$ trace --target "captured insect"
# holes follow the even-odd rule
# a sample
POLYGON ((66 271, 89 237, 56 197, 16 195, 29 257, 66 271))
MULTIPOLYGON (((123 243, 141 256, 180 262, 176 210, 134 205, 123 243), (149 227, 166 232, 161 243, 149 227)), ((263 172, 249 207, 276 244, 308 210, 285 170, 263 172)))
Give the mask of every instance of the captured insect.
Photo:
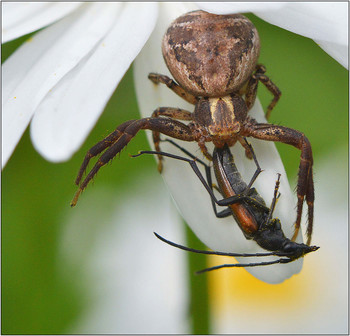
MULTIPOLYGON (((211 160, 205 142, 211 142, 218 148, 223 148, 226 144, 230 147, 238 141, 245 148, 247 157, 251 158, 249 150, 242 137, 252 137, 263 140, 280 142, 294 146, 301 151, 297 188, 297 215, 295 223, 295 230, 292 240, 297 236, 300 226, 303 205, 305 198, 308 206, 307 244, 311 242, 313 219, 314 192, 312 166, 313 160, 310 142, 303 133, 287 127, 265 123, 260 123, 247 115, 255 101, 259 82, 264 84, 274 97, 268 107, 266 116, 269 117, 281 94, 279 89, 265 74, 266 68, 258 63, 260 44, 259 35, 253 23, 243 15, 216 15, 201 11, 194 11, 179 17, 167 29, 162 42, 162 51, 165 62, 176 82, 167 76, 151 72, 148 77, 154 84, 164 84, 180 97, 194 105, 194 112, 172 107, 158 107, 150 117, 126 121, 88 151, 80 168, 75 182, 79 187, 70 205, 75 206, 80 195, 99 170, 119 153, 141 129, 151 130, 156 151, 160 151, 160 134, 188 142, 197 142, 204 156, 211 160), (91 158, 100 155, 99 159, 83 180, 81 180, 91 158), (181 121, 190 122, 186 124, 181 121)), ((158 171, 162 171, 162 157, 159 153, 158 171)))
POLYGON ((222 148, 215 148, 213 154, 213 168, 218 185, 218 190, 224 198, 218 201, 213 192, 211 172, 210 167, 171 140, 167 140, 192 158, 190 159, 165 152, 151 151, 142 151, 133 157, 139 156, 145 154, 153 154, 160 155, 188 162, 210 195, 215 215, 219 218, 227 217, 232 214, 242 231, 246 239, 254 240, 259 246, 268 251, 273 251, 268 253, 230 253, 198 250, 186 247, 172 242, 155 233, 159 239, 168 244, 187 251, 205 254, 230 256, 239 257, 251 257, 274 256, 285 257, 271 261, 242 264, 227 264, 211 267, 198 272, 200 273, 226 267, 249 267, 270 265, 280 263, 289 263, 311 252, 316 251, 319 247, 315 246, 311 246, 301 243, 297 243, 287 238, 283 233, 280 220, 277 218, 272 218, 278 196, 280 173, 276 182, 273 199, 269 209, 264 200, 252 185, 262 170, 259 165, 252 147, 244 138, 247 148, 249 148, 257 168, 248 186, 243 180, 235 164, 234 159, 228 146, 226 145, 222 148), (197 162, 201 164, 205 167, 206 175, 206 181, 197 166, 197 162), (228 206, 225 210, 218 212, 215 205, 228 206))

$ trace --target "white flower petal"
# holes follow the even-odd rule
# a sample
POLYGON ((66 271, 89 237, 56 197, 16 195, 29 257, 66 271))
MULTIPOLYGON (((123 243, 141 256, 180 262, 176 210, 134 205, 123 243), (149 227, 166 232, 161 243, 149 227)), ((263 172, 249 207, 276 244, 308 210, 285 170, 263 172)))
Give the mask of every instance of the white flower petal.
POLYGON ((201 9, 217 14, 223 14, 252 12, 259 17, 268 22, 298 34, 311 38, 322 47, 325 51, 342 65, 347 68, 348 60, 348 3, 332 2, 321 3, 319 2, 309 2, 305 3, 301 2, 277 3, 247 3, 197 3, 201 9))
POLYGON ((31 135, 33 143, 38 151, 47 159, 53 161, 67 160, 79 148, 94 125, 116 87, 128 68, 147 40, 153 29, 157 18, 157 3, 145 4, 128 3, 123 5, 123 9, 115 25, 108 34, 99 44, 94 52, 68 76, 52 90, 38 108, 31 124, 31 135))
POLYGON ((60 19, 82 4, 78 2, 68 3, 70 2, 62 3, 5 3, 3 5, 2 19, 3 17, 2 26, 2 43, 4 43, 39 29, 52 23, 60 19))
POLYGON ((48 3, 42 2, 43 3, 37 2, 33 3, 27 2, 28 3, 21 2, 15 3, 17 2, 4 2, 2 6, 2 29, 6 30, 13 26, 14 26, 23 21, 34 15, 35 16, 46 7, 48 3))
POLYGON ((277 12, 255 12, 256 15, 268 22, 298 34, 311 38, 323 48, 329 55, 335 59, 342 65, 347 68, 348 66, 348 3, 336 3, 332 2, 324 3, 315 3, 309 2, 307 3, 289 3, 281 10, 277 12))
POLYGON ((345 67, 348 68, 348 3, 311 3, 288 3, 281 11, 275 12, 255 12, 255 14, 268 22, 301 35, 311 38, 332 57, 345 67))
POLYGON ((197 3, 200 8, 216 14, 227 14, 241 12, 252 12, 264 20, 270 23, 304 36, 314 39, 347 45, 347 17, 348 7, 347 3, 335 2, 322 3, 318 2, 314 3, 310 2, 305 3, 301 2, 278 3, 241 3, 237 2, 229 3, 207 3, 197 3))
POLYGON ((349 50, 347 45, 344 45, 330 42, 320 41, 314 41, 326 52, 333 58, 337 61, 344 67, 348 70, 348 52, 349 50))
MULTIPOLYGON (((163 176, 183 216, 192 229, 203 242, 213 250, 232 252, 250 252, 262 251, 255 242, 246 240, 241 231, 232 218, 217 219, 213 212, 209 196, 200 182, 187 163, 165 158, 163 176)), ((170 75, 161 56, 160 42, 165 31, 170 22, 176 17, 187 11, 173 4, 161 6, 160 18, 156 28, 140 54, 135 61, 135 82, 137 95, 142 116, 150 116, 153 110, 160 106, 168 106, 179 107, 192 111, 194 107, 181 99, 164 85, 154 86, 147 78, 148 72, 155 72, 170 75)), ((272 199, 277 173, 282 173, 280 191, 282 195, 279 201, 274 216, 280 217, 286 237, 291 237, 293 221, 295 220, 295 199, 291 192, 285 172, 276 149, 273 143, 250 139, 254 147, 261 166, 264 171, 256 182, 255 186, 269 206, 272 199)), ((299 260, 287 265, 281 265, 256 269, 246 269, 264 282, 277 283, 300 271, 303 261, 299 260)), ((255 170, 254 162, 246 159, 244 151, 239 144, 231 148, 239 170, 245 180, 249 181, 255 170)), ((196 155, 202 156, 197 144, 180 142, 182 146, 196 155)), ((250 113, 258 119, 263 118, 262 107, 258 103, 250 113)), ((184 155, 166 142, 160 145, 164 151, 184 155)), ((151 132, 147 132, 151 143, 151 132)), ((213 146, 209 144, 209 150, 213 150, 213 146)), ((301 241, 300 235, 297 241, 301 241)))
POLYGON ((274 12, 272 11, 256 11, 253 13, 268 22, 293 32, 316 40, 325 41, 347 45, 347 34, 348 30, 347 17, 348 7, 347 3, 333 2, 322 3, 318 2, 316 3, 310 2, 304 3, 300 2, 296 3, 290 2, 279 11, 274 12))
POLYGON ((22 135, 40 102, 51 89, 55 85, 86 56, 104 35, 113 23, 118 9, 115 4, 98 4, 85 4, 82 8, 37 34, 21 47, 4 63, 3 70, 4 91, 3 96, 3 166, 5 165, 22 135))
POLYGON ((268 3, 262 2, 196 2, 199 8, 205 11, 215 14, 221 15, 237 13, 243 13, 259 11, 269 11, 278 10, 285 6, 285 3, 277 2, 272 2, 268 3))

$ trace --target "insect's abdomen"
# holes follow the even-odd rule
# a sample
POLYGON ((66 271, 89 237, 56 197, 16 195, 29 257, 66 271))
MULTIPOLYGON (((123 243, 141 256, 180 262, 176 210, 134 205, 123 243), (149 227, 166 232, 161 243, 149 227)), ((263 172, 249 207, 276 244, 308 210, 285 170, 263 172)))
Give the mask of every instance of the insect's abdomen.
MULTIPOLYGON (((230 165, 230 167, 224 167, 221 154, 224 152, 229 153, 229 150, 221 149, 214 149, 213 161, 213 165, 218 185, 223 197, 226 198, 240 194, 246 189, 247 185, 243 180, 234 163, 232 158, 231 162, 224 162, 230 165), (218 156, 218 150, 220 153, 218 156)), ((259 226, 255 217, 248 209, 244 203, 236 203, 229 205, 231 209, 234 217, 241 228, 246 238, 252 238, 255 232, 258 230, 259 226)))
MULTIPOLYGON (((226 172, 227 177, 232 187, 232 188, 236 194, 240 194, 244 192, 246 190, 247 186, 247 185, 243 180, 241 175, 237 169, 233 170, 233 169, 229 170, 225 170, 226 172)), ((235 167, 237 166, 233 163, 235 167)))

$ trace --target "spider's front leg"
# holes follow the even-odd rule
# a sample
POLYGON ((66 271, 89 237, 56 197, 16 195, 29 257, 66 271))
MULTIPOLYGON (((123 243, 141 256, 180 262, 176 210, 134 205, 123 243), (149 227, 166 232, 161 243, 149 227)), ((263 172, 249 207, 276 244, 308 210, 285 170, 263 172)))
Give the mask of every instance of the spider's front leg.
POLYGON ((116 130, 89 150, 85 157, 77 178, 76 183, 80 185, 71 203, 71 206, 75 206, 81 193, 97 173, 100 168, 116 156, 130 141, 137 133, 140 129, 147 129, 167 135, 171 137, 185 141, 195 141, 191 129, 186 125, 178 121, 164 118, 144 118, 139 120, 134 120, 128 121, 119 126, 116 130), (80 183, 83 174, 91 158, 105 151, 99 158, 97 162, 87 175, 85 179, 80 183))
POLYGON ((126 122, 125 122, 117 127, 116 130, 109 134, 109 135, 99 142, 96 145, 89 149, 80 168, 76 179, 74 183, 78 186, 86 169, 89 163, 90 159, 96 156, 112 145, 114 143, 120 138, 127 127, 132 124, 136 120, 130 120, 126 122))
POLYGON ((244 126, 244 130, 242 130, 242 135, 269 141, 276 141, 291 145, 299 149, 301 153, 298 177, 297 190, 298 203, 297 204, 297 216, 295 224, 295 231, 292 240, 295 240, 299 231, 302 213, 304 199, 306 199, 308 209, 307 245, 310 245, 311 241, 313 222, 314 196, 313 171, 312 172, 313 160, 311 145, 307 137, 302 133, 296 130, 285 127, 270 124, 258 123, 253 119, 250 119, 244 126))
MULTIPOLYGON (((185 121, 190 121, 193 119, 192 114, 191 112, 182 109, 169 107, 159 107, 161 108, 157 108, 152 114, 152 117, 156 118, 161 117, 167 117, 173 119, 185 121)), ((156 151, 160 152, 160 132, 154 131, 152 133, 154 145, 156 151)), ((158 155, 158 170, 161 174, 163 168, 162 161, 163 159, 161 155, 158 155)))

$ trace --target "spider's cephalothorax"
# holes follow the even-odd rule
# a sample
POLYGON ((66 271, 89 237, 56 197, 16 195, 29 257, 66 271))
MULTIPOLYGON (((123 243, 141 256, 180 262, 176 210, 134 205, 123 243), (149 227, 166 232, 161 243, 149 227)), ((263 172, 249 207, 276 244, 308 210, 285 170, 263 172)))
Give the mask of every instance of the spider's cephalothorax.
MULTIPOLYGON (((177 18, 169 27, 163 39, 162 48, 164 59, 170 71, 178 83, 165 75, 150 73, 148 77, 154 84, 164 84, 179 96, 195 106, 193 113, 179 108, 163 107, 156 108, 151 117, 135 120, 129 120, 118 126, 116 130, 89 150, 80 169, 76 181, 79 188, 71 204, 75 205, 80 194, 95 175, 99 169, 117 155, 141 129, 153 130, 153 138, 156 150, 160 151, 160 134, 185 141, 196 141, 206 157, 210 159, 205 143, 212 142, 219 148, 227 144, 232 147, 238 140, 244 147, 249 158, 249 154, 242 137, 250 137, 270 141, 276 141, 292 145, 301 151, 297 191, 298 201, 294 240, 300 227, 303 204, 305 198, 308 205, 308 243, 310 243, 312 231, 314 194, 312 171, 313 162, 311 145, 303 133, 286 127, 265 123, 260 123, 248 116, 248 112, 254 104, 257 92, 258 83, 262 82, 274 96, 267 109, 266 115, 267 119, 281 94, 278 88, 265 74, 266 68, 258 62, 260 43, 258 33, 253 24, 244 15, 216 15, 201 11, 194 11, 177 18), (81 183, 82 177, 91 158, 102 153, 97 162, 81 183), (180 121, 189 121, 187 125, 180 121)), ((158 169, 162 170, 162 159, 160 155, 158 169)))
POLYGON ((194 133, 196 129, 203 129, 203 135, 198 137, 199 142, 203 140, 213 142, 216 147, 222 147, 226 144, 232 146, 237 140, 241 130, 241 125, 246 119, 248 110, 242 97, 236 94, 231 95, 218 98, 201 98, 196 105, 193 115, 194 133), (201 126, 205 124, 205 128, 201 126))

